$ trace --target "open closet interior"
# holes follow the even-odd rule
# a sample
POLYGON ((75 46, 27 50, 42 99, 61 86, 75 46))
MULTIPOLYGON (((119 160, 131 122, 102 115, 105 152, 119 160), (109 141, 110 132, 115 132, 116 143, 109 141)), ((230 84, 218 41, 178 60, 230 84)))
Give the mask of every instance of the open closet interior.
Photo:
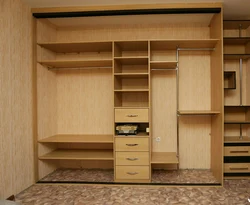
MULTIPOLYGON (((225 92, 225 103, 229 106, 242 105, 229 92, 234 92, 233 88, 238 89, 239 70, 235 71, 235 61, 229 60, 230 67, 223 73, 223 43, 221 7, 212 8, 208 5, 207 11, 185 12, 166 14, 102 16, 55 18, 36 18, 36 61, 35 65, 37 88, 37 149, 37 180, 42 182, 55 181, 75 181, 109 183, 182 184, 223 184, 224 92, 225 85, 229 90, 225 92), (71 178, 75 174, 76 178, 71 178)), ((247 106, 226 108, 225 120, 229 119, 231 115, 243 111, 236 116, 247 119, 249 111, 247 106)), ((246 97, 247 88, 242 88, 244 94, 242 104, 250 105, 246 97)), ((226 133, 238 130, 239 124, 235 127, 226 129, 226 133)), ((249 88, 249 83, 245 78, 241 81, 249 88)), ((249 61, 244 60, 243 67, 249 65, 249 61)), ((250 131, 243 124, 244 133, 250 131)))

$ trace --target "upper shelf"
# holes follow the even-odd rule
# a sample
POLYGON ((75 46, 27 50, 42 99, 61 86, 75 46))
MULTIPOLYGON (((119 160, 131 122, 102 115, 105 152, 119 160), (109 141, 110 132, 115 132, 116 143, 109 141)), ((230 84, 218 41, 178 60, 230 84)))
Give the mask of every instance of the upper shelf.
POLYGON ((250 124, 250 121, 234 120, 229 120, 231 121, 226 121, 223 123, 228 124, 250 124))
POLYGON ((221 112, 219 111, 203 110, 178 110, 178 114, 181 115, 213 115, 218 114, 221 112))
POLYGON ((250 20, 224 20, 223 23, 223 29, 239 29, 240 24, 241 26, 241 28, 244 29, 248 28, 250 25, 250 20))
POLYGON ((227 60, 240 60, 238 59, 246 60, 250 58, 250 54, 224 54, 224 59, 227 60))
POLYGON ((217 43, 220 40, 218 39, 197 39, 199 40, 192 39, 188 39, 186 40, 159 40, 151 41, 150 44, 150 49, 153 50, 166 50, 164 49, 170 50, 178 48, 176 47, 183 48, 214 48, 217 43))
POLYGON ((224 37, 224 45, 244 45, 248 43, 249 41, 250 43, 250 37, 224 37))
POLYGON ((227 143, 249 143, 250 141, 250 137, 244 136, 242 136, 242 138, 239 136, 225 136, 224 138, 224 142, 227 143))
POLYGON ((113 135, 85 135, 67 134, 60 134, 52 136, 51 136, 47 138, 39 140, 39 142, 44 143, 113 143, 113 135))
POLYGON ((53 42, 51 43, 39 43, 37 44, 44 48, 45 48, 57 53, 63 53, 82 52, 111 52, 112 50, 112 42, 78 42, 60 43, 53 42))
POLYGON ((170 69, 176 69, 177 65, 177 61, 151 61, 150 64, 150 68, 153 69, 165 70, 170 69))
POLYGON ((143 56, 137 56, 135 57, 115 57, 114 59, 118 62, 124 65, 147 65, 148 63, 148 57, 146 56, 147 57, 143 56))
POLYGON ((110 59, 99 59, 95 60, 54 60, 44 61, 38 62, 41 64, 48 67, 49 68, 71 68, 88 67, 112 67, 112 60, 110 59))

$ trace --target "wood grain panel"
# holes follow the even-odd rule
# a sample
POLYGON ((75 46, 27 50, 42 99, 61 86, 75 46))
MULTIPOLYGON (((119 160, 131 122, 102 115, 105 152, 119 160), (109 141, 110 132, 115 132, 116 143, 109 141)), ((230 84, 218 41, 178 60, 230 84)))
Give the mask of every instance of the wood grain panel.
POLYGON ((13 194, 16 194, 25 189, 34 183, 33 144, 32 115, 32 18, 30 12, 30 8, 25 5, 20 1, 1 1, 0 8, 1 15, 0 20, 0 51, 1 55, 0 62, 0 132, 0 157, 0 198, 6 198, 13 194))
POLYGON ((249 95, 250 91, 250 59, 247 60, 246 69, 246 74, 245 72, 246 80, 246 105, 250 105, 250 93, 249 95))
POLYGON ((56 34, 57 34, 55 25, 54 25, 49 21, 46 19, 41 19, 37 20, 37 32, 38 36, 37 37, 37 41, 38 43, 47 42, 55 42, 56 38, 56 34))
POLYGON ((177 148, 177 143, 176 138, 177 140, 176 113, 176 71, 155 71, 151 73, 152 87, 152 152, 176 152, 177 148), (160 137, 161 141, 157 142, 155 138, 160 137))
POLYGON ((211 95, 210 68, 210 53, 206 51, 181 51, 179 59, 179 110, 211 110, 211 100, 210 93, 211 95))
POLYGON ((205 116, 198 116, 200 117, 192 116, 193 117, 181 116, 179 123, 180 129, 179 133, 180 145, 180 152, 179 165, 181 169, 210 169, 210 163, 211 135, 211 117, 205 116))

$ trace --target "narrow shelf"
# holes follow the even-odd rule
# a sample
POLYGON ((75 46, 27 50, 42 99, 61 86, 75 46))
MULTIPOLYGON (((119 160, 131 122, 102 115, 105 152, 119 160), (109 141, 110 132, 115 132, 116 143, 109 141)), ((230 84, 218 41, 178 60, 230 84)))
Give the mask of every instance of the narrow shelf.
POLYGON ((150 65, 151 70, 156 69, 168 70, 171 69, 176 69, 177 65, 177 61, 152 61, 151 60, 150 65))
POLYGON ((116 57, 113 59, 124 65, 147 65, 148 63, 148 56, 138 56, 134 57, 116 57))
POLYGON ((234 120, 236 121, 225 121, 224 124, 250 124, 250 121, 240 121, 234 120))
POLYGON ((219 111, 203 110, 178 110, 177 114, 178 113, 180 115, 213 115, 218 114, 221 112, 219 111))
POLYGON ((250 58, 250 54, 224 54, 224 59, 227 60, 237 60, 241 59, 246 60, 250 58))
POLYGON ((248 43, 249 41, 250 43, 250 37, 224 37, 224 45, 244 45, 248 43))
POLYGON ((166 50, 176 49, 177 47, 182 48, 214 48, 219 39, 199 39, 195 40, 193 39, 189 39, 183 40, 185 39, 181 39, 179 40, 154 40, 150 42, 150 49, 153 50, 166 50))
POLYGON ((175 152, 154 152, 152 153, 151 164, 178 164, 179 162, 177 156, 175 152))
POLYGON ((58 60, 44 61, 38 62, 41 64, 48 67, 49 68, 70 68, 87 67, 108 67, 112 68, 112 60, 110 59, 98 59, 94 60, 86 60, 82 61, 70 60, 58 60))
POLYGON ((241 140, 240 136, 225 136, 224 138, 224 142, 227 143, 249 143, 250 141, 250 137, 244 136, 243 136, 241 140))
POLYGON ((38 45, 40 45, 42 47, 57 53, 63 53, 82 52, 112 52, 112 42, 70 42, 66 43, 60 42, 50 42, 52 43, 46 42, 48 43, 38 43, 38 45))
POLYGON ((113 150, 67 150, 59 149, 39 157, 39 159, 46 160, 113 160, 113 150))
POLYGON ((130 77, 134 78, 146 77, 150 74, 146 73, 114 73, 114 76, 125 78, 127 78, 125 77, 132 78, 130 77))
POLYGON ((113 91, 115 92, 147 92, 150 90, 148 89, 125 89, 117 90, 117 89, 113 91))
POLYGON ((47 138, 39 140, 38 142, 45 143, 113 143, 113 135, 85 135, 67 134, 60 134, 52 136, 51 136, 47 138))

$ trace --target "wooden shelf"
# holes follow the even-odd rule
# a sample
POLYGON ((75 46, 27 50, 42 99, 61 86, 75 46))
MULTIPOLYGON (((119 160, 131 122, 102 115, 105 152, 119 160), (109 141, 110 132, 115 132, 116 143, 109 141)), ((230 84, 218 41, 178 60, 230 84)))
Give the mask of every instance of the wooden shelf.
POLYGON ((224 41, 223 39, 224 45, 244 45, 248 43, 249 41, 250 43, 250 37, 224 37, 224 41))
POLYGON ((175 152, 154 152, 152 153, 151 164, 178 164, 179 162, 175 152))
POLYGON ((127 89, 117 90, 117 89, 113 91, 115 92, 147 92, 150 90, 148 89, 127 89))
POLYGON ((219 111, 203 110, 179 110, 177 113, 180 115, 213 115, 221 113, 219 111))
POLYGON ((148 63, 148 57, 146 56, 147 57, 143 56, 138 56, 134 57, 116 57, 113 59, 124 65, 147 65, 148 63))
POLYGON ((239 29, 239 25, 241 24, 241 28, 243 29, 247 29, 250 25, 250 20, 224 20, 223 23, 223 29, 239 29))
POLYGON ((57 150, 56 150, 44 155, 39 157, 39 159, 46 160, 113 160, 113 150, 65 150, 61 149, 57 150))
POLYGON ((130 78, 137 78, 146 77, 150 74, 146 73, 115 73, 114 76, 125 78, 127 77, 130 78))
POLYGON ((236 121, 225 121, 224 124, 250 124, 250 121, 240 121, 234 120, 236 121))
POLYGON ((230 107, 234 108, 235 106, 235 108, 246 107, 250 107, 250 105, 224 105, 224 107, 226 107, 230 108, 230 107))
POLYGON ((113 108, 118 109, 129 109, 127 108, 132 109, 138 109, 145 108, 149 109, 149 107, 147 106, 142 106, 138 107, 132 106, 125 106, 121 107, 117 106, 113 108))
POLYGON ((139 132, 138 134, 134 135, 116 135, 114 136, 120 138, 123 137, 127 137, 125 138, 130 137, 149 137, 149 134, 145 132, 139 132))
POLYGON ((224 138, 224 142, 227 143, 250 143, 250 137, 244 136, 243 136, 241 140, 240 137, 240 136, 225 136, 224 138))
POLYGON ((250 58, 250 54, 224 54, 224 59, 227 60, 237 60, 241 59, 246 60, 250 58))
POLYGON ((113 135, 84 135, 66 134, 60 134, 58 135, 50 136, 50 137, 43 139, 42 139, 37 142, 46 143, 113 143, 113 135))
POLYGON ((115 44, 119 47, 121 51, 147 51, 148 49, 148 41, 115 41, 115 44))
POLYGON ((183 48, 214 48, 217 43, 220 40, 218 39, 200 39, 196 40, 192 39, 189 39, 185 40, 155 40, 151 41, 150 48, 152 50, 172 50, 178 48, 176 47, 183 48))
POLYGON ((162 69, 166 70, 171 69, 176 69, 177 65, 177 61, 151 61, 150 64, 150 68, 153 69, 162 69))
POLYGON ((44 61, 38 62, 41 64, 48 67, 49 68, 72 68, 89 67, 108 67, 112 68, 112 60, 110 59, 97 59, 95 60, 89 60, 79 61, 71 60, 60 60, 48 61, 44 61))
POLYGON ((38 45, 40 45, 42 47, 57 53, 63 53, 82 52, 112 52, 112 42, 70 42, 66 43, 60 42, 62 43, 53 42, 49 43, 38 43, 38 45))

